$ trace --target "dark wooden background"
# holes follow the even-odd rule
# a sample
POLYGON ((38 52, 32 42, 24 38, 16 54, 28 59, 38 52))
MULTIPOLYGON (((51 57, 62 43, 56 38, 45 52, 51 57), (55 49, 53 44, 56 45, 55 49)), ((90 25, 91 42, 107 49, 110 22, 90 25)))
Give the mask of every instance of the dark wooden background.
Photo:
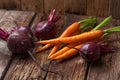
POLYGON ((48 14, 50 10, 51 9, 55 8, 56 9, 61 12, 60 13, 60 14, 71 13, 73 13, 83 15, 93 15, 103 17, 107 17, 105 16, 111 15, 116 19, 120 19, 120 0, 0 0, 0 7, 1 9, 5 9, 12 10, 10 9, 17 10, 23 10, 27 11, 26 10, 38 12, 41 12, 45 14, 48 14))

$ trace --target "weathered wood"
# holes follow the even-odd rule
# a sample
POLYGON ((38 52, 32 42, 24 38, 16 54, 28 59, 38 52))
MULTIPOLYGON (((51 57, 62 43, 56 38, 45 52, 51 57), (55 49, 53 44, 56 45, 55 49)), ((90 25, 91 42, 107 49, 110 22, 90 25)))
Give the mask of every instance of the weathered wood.
POLYGON ((45 13, 49 13, 50 10, 55 8, 57 11, 61 11, 58 13, 62 14, 66 13, 64 12, 71 13, 84 14, 85 14, 86 10, 86 0, 68 0, 70 1, 66 0, 68 1, 64 0, 56 0, 58 1, 54 0, 50 1, 52 0, 44 0, 44 5, 45 13), (61 5, 62 5, 62 6, 61 7, 61 5))
POLYGON ((111 15, 116 19, 120 19, 119 16, 120 13, 119 8, 120 1, 118 0, 33 0, 31 1, 27 0, 29 1, 21 0, 1 0, 0 3, 0 8, 4 9, 21 10, 26 10, 30 11, 41 12, 47 14, 48 14, 50 10, 55 8, 60 14, 64 14, 65 12, 69 13, 73 13, 82 15, 85 14, 89 16, 90 15, 105 17, 109 15, 111 15))
MULTIPOLYGON (((108 53, 107 55, 107 53, 103 55, 102 56, 100 60, 96 62, 91 64, 89 69, 88 74, 87 80, 119 80, 120 78, 120 61, 119 63, 120 59, 120 53, 119 55, 120 51, 119 52, 120 48, 120 40, 119 42, 120 38, 120 33, 114 33, 110 35, 106 40, 106 43, 107 41, 109 47, 115 50, 115 52, 113 53, 108 53)), ((111 27, 115 27, 114 26, 120 25, 120 21, 116 20, 113 20, 111 24, 105 28, 111 27)))
POLYGON ((103 17, 108 15, 109 7, 109 0, 87 0, 87 9, 86 13, 87 15, 96 16, 102 16, 103 17))
POLYGON ((47 13, 49 13, 51 9, 56 9, 57 11, 61 11, 58 13, 63 13, 64 15, 64 9, 65 11, 64 4, 64 0, 56 0, 58 1, 54 0, 44 0, 44 9, 45 13, 49 14, 47 13), (62 6, 61 7, 61 5, 62 5, 62 6))
POLYGON ((109 11, 109 15, 112 15, 114 17, 112 18, 119 19, 120 19, 120 15, 119 17, 120 13, 119 9, 120 7, 120 0, 110 0, 109 11))
POLYGON ((69 0, 64 0, 64 6, 65 12, 70 13, 75 13, 79 14, 84 15, 86 14, 87 0, 71 0, 67 1, 69 0))
POLYGON ((44 0, 20 0, 21 5, 20 3, 20 5, 22 10, 26 10, 38 12, 43 12, 44 6, 43 7, 44 3, 44 0))
MULTIPOLYGON (((1 28, 8 31, 9 33, 10 29, 13 29, 11 28, 16 27, 16 24, 12 21, 16 20, 18 22, 22 22, 23 24, 27 22, 29 23, 31 19, 34 14, 35 13, 29 12, 15 11, 7 11, 0 21, 0 22, 4 22, 0 25, 1 28), (26 14, 28 15, 25 15, 26 14)), ((9 64, 9 61, 11 57, 10 55, 11 53, 8 49, 6 43, 6 42, 1 40, 0 43, 1 46, 0 51, 1 54, 0 59, 3 59, 1 60, 2 64, 1 62, 0 66, 4 72, 4 70, 7 71, 5 70, 6 66, 9 66, 6 64, 9 64), (2 55, 3 54, 5 55, 2 55)), ((0 72, 2 73, 1 70, 0 72)), ((3 74, 2 76, 4 76, 3 74)))
MULTIPOLYGON (((2 40, 0 40, 0 46, 1 44, 0 51, 0 56, 1 54, 0 59, 1 63, 0 64, 0 78, 3 77, 6 70, 5 70, 8 64, 9 64, 10 56, 11 52, 8 50, 6 42, 2 40)), ((8 23, 8 20, 13 19, 14 19, 19 15, 14 15, 14 13, 13 13, 9 11, 7 13, 6 11, 4 15, 3 15, 2 14, 4 13, 1 14, 3 16, 1 17, 0 21, 1 23, 0 22, 0 27, 5 30, 8 31, 8 27, 10 27, 10 25, 14 27, 16 25, 14 23, 14 26, 12 25, 13 23, 8 23), (4 21, 5 21, 5 22, 4 23, 4 21)))
MULTIPOLYGON (((4 8, 9 10, 12 9, 12 10, 19 9, 18 7, 17 7, 20 0, 15 1, 17 0, 10 0, 12 1, 6 0, 4 0, 4 8)), ((20 6, 20 5, 19 4, 19 6, 20 6)))

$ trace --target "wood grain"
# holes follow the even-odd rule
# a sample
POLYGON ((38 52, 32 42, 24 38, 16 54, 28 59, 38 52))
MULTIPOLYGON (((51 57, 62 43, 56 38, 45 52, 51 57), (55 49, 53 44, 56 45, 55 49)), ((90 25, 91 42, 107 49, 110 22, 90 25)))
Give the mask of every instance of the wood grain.
MULTIPOLYGON (((8 32, 9 34, 10 29, 16 26, 12 21, 18 17, 19 13, 16 11, 2 11, 0 14, 1 14, 0 17, 1 15, 0 19, 1 17, 0 22, 0 28, 1 28, 8 32)), ((2 78, 4 76, 5 72, 10 60, 11 56, 11 52, 8 50, 6 42, 2 40, 0 40, 0 46, 1 44, 0 51, 0 77, 2 78)))
MULTIPOLYGON (((120 53, 119 55, 120 51, 119 52, 120 48, 120 40, 119 42, 120 38, 120 33, 115 33, 111 34, 107 39, 106 37, 106 42, 107 42, 109 47, 115 50, 115 52, 113 53, 107 53, 101 56, 101 58, 98 62, 97 60, 96 62, 91 64, 89 69, 88 74, 87 80, 119 80, 120 78, 120 61, 119 63, 120 59, 120 53)), ((120 21, 116 20, 113 20, 111 24, 105 28, 112 27, 120 25, 120 21)))
POLYGON ((37 12, 42 12, 43 13, 44 6, 42 5, 44 5, 43 0, 20 0, 20 2, 21 10, 25 10, 37 12))
POLYGON ((83 15, 94 16, 107 17, 105 16, 111 15, 116 19, 120 19, 119 15, 120 13, 119 9, 120 5, 119 7, 120 1, 118 0, 30 0, 32 1, 26 0, 28 1, 20 0, 1 0, 0 3, 0 8, 2 9, 17 10, 21 10, 34 11, 38 13, 39 12, 41 12, 47 14, 51 11, 50 10, 55 8, 60 14, 71 13, 83 15))
POLYGON ((44 11, 47 15, 49 13, 51 9, 57 9, 55 10, 61 14, 64 14, 65 9, 64 6, 64 0, 44 0, 44 11))
POLYGON ((120 0, 110 0, 109 11, 109 15, 112 15, 114 17, 112 18, 119 19, 120 19, 120 15, 119 17, 120 13, 120 10, 119 12, 120 6, 120 0))
POLYGON ((92 16, 100 16, 104 17, 108 15, 109 7, 109 0, 87 0, 87 9, 86 14, 92 16))
POLYGON ((72 13, 84 15, 86 14, 87 0, 64 0, 64 3, 65 7, 64 5, 65 12, 70 13, 72 13))
MULTIPOLYGON (((5 30, 10 31, 12 27, 16 27, 15 23, 12 21, 16 20, 17 22, 21 22, 23 25, 27 23, 28 23, 27 25, 28 25, 30 21, 32 17, 34 14, 33 12, 29 12, 15 11, 7 11, 3 17, 0 21, 4 21, 3 25, 0 26, 5 30)), ((10 52, 11 53, 8 49, 6 45, 6 42, 2 41, 0 41, 1 44, 0 45, 2 44, 3 47, 2 47, 0 51, 2 51, 0 53, 3 53, 3 49, 4 50, 4 54, 8 55, 7 54, 9 55, 9 56, 8 56, 5 58, 6 64, 7 65, 11 57, 10 58, 10 52)))

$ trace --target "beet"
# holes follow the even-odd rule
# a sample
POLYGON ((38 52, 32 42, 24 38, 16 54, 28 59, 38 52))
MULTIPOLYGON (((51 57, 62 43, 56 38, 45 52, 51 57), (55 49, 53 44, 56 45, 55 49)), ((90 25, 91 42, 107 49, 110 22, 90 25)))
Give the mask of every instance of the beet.
POLYGON ((82 46, 80 49, 80 53, 82 56, 84 58, 88 61, 95 61, 99 59, 100 57, 100 46, 98 44, 91 42, 90 43, 86 43, 83 45, 82 46))
POLYGON ((0 38, 6 41, 7 43, 8 49, 13 53, 19 55, 17 54, 22 55, 26 55, 28 52, 29 50, 30 52, 33 46, 32 39, 31 39, 33 35, 32 36, 32 32, 29 27, 19 26, 21 27, 15 28, 11 31, 11 34, 9 34, 3 30, 1 28, 0 31, 0 38))
POLYGON ((48 19, 39 23, 38 24, 35 28, 34 31, 35 34, 38 39, 44 39, 42 40, 49 39, 53 38, 56 34, 57 29, 56 28, 56 24, 55 24, 60 18, 60 17, 55 15, 55 8, 54 11, 53 9, 48 17, 48 19))
POLYGON ((19 26, 17 29, 17 31, 24 33, 30 38, 34 37, 33 36, 31 29, 27 26, 19 26))
POLYGON ((17 31, 16 31, 10 35, 7 40, 7 45, 10 51, 15 54, 19 54, 22 55, 27 53, 27 51, 32 49, 32 42, 28 37, 28 36, 23 33, 21 33, 17 31))

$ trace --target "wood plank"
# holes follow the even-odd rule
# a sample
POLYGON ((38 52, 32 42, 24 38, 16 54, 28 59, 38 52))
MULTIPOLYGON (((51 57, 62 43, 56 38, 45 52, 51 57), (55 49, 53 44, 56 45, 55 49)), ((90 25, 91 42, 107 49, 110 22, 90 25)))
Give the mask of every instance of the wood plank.
MULTIPOLYGON (((120 33, 114 33, 110 35, 106 40, 106 42, 108 42, 109 47, 115 50, 115 51, 114 53, 110 53, 102 55, 102 56, 100 60, 96 62, 91 64, 88 73, 89 71, 88 75, 87 80, 120 80, 120 53, 119 55, 120 51, 120 40, 119 42, 120 38, 120 33)), ((105 28, 112 27, 120 25, 120 21, 118 20, 113 20, 111 24, 105 28)))
MULTIPOLYGON (((87 64, 85 60, 80 57, 80 56, 77 55, 69 59, 62 62, 51 62, 49 70, 52 71, 56 72, 57 73, 52 73, 48 72, 45 80, 57 80, 55 79, 62 80, 84 80, 86 72, 87 66, 87 64), (55 74, 58 73, 60 74, 55 74)), ((77 21, 81 20, 87 17, 83 16, 73 15, 67 15, 65 22, 65 24, 63 28, 63 30, 68 26, 74 22, 77 21)))
MULTIPOLYGON (((4 73, 4 71, 7 65, 9 58, 9 56, 3 55, 1 52, 2 50, 3 52, 3 48, 1 46, 0 48, 0 79, 4 73)), ((4 10, 0 10, 0 21, 1 19, 4 15, 6 11, 4 10)), ((0 45, 2 46, 4 45, 0 45)))
POLYGON ((63 14, 65 14, 65 12, 68 13, 74 13, 81 14, 85 14, 86 10, 86 0, 56 0, 58 1, 54 0, 50 1, 52 0, 44 0, 44 5, 45 13, 47 13, 48 14, 50 10, 55 8, 57 11, 61 11, 58 13, 63 14), (62 3, 62 7, 61 5, 62 3))
POLYGON ((65 12, 69 13, 73 13, 77 14, 84 15, 86 14, 87 0, 64 0, 64 4, 65 12))
POLYGON ((120 7, 120 0, 110 0, 110 2, 109 9, 110 7, 109 11, 109 15, 113 15, 111 16, 116 19, 120 19, 120 15, 119 17, 120 13, 119 9, 120 7))
MULTIPOLYGON (((5 70, 7 66, 9 63, 11 53, 8 49, 5 41, 1 40, 0 41, 0 46, 1 44, 0 51, 0 62, 1 60, 0 65, 0 78, 4 76, 3 74, 4 74, 6 70, 5 70)), ((19 13, 18 12, 15 16, 14 11, 8 11, 4 12, 6 11, 1 12, 3 10, 0 11, 1 13, 0 14, 1 14, 0 17, 1 15, 0 19, 1 17, 0 22, 1 22, 0 25, 1 28, 7 31, 9 31, 8 28, 9 27, 14 27, 15 25, 16 24, 12 25, 14 24, 8 21, 16 19, 16 17, 17 17, 19 13)), ((17 11, 16 10, 16 12, 17 12, 17 11)))
POLYGON ((17 0, 10 0, 12 1, 6 0, 4 0, 4 4, 2 4, 4 7, 4 9, 11 10, 19 9, 17 7, 21 5, 18 4, 20 0, 15 1, 17 0))
POLYGON ((6 11, 7 10, 2 10, 1 8, 0 13, 0 20, 2 18, 6 11))
MULTIPOLYGON (((16 27, 16 26, 13 21, 16 20, 18 22, 22 21, 21 22, 23 21, 23 24, 29 21, 29 23, 31 19, 34 14, 33 12, 29 12, 15 11, 7 11, 3 17, 0 21, 5 21, 0 27, 3 29, 8 31, 9 33, 9 31, 12 27, 16 27), (28 13, 27 14, 27 15, 24 14, 28 13)), ((0 57, 2 57, 1 60, 2 58, 1 62, 3 63, 0 65, 4 65, 4 67, 3 68, 10 65, 6 65, 8 64, 10 59, 11 59, 11 53, 8 49, 6 43, 6 42, 1 40, 0 43, 0 44, 2 47, 0 48, 0 52, 1 54, 5 53, 3 54, 5 55, 1 56, 0 57)), ((0 79, 3 79, 5 75, 2 75, 4 76, 0 79)))
POLYGON ((44 9, 46 14, 48 14, 49 13, 51 9, 56 9, 56 11, 60 13, 60 14, 64 14, 64 9, 65 11, 64 4, 64 0, 44 0, 44 9), (61 5, 62 3, 62 7, 61 5), (60 11, 61 12, 59 12, 59 11, 60 11))
POLYGON ((44 7, 44 2, 43 1, 45 0, 30 0, 32 1, 26 0, 20 0, 20 4, 21 10, 25 10, 30 11, 39 12, 43 13, 44 7))
POLYGON ((109 6, 109 0, 87 0, 87 9, 86 14, 90 16, 100 16, 105 17, 103 16, 108 16, 109 6))

